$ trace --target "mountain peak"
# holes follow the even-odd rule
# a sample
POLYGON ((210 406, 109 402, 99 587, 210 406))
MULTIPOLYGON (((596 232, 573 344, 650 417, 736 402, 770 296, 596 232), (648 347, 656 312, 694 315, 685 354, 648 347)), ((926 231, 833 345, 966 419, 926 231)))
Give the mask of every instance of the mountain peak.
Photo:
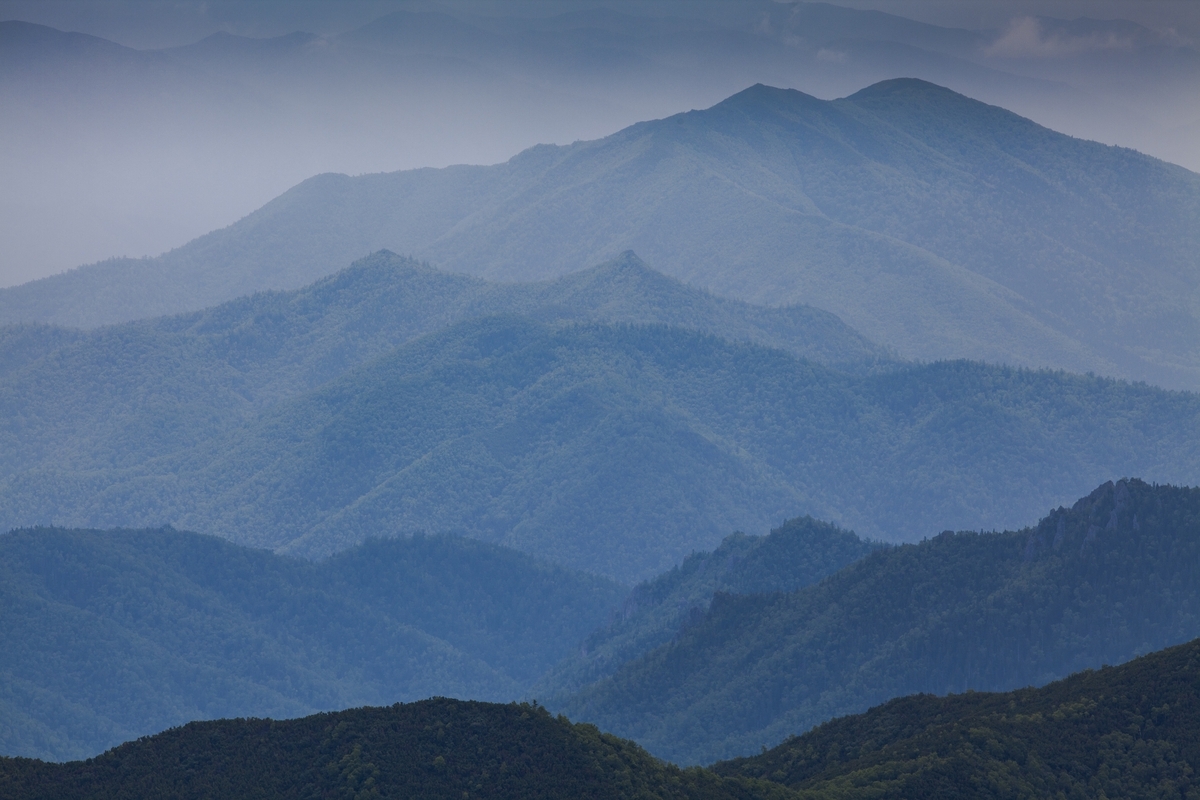
POLYGON ((760 83, 757 83, 723 100, 712 108, 716 109, 729 108, 745 110, 754 109, 778 109, 804 107, 827 104, 823 100, 795 89, 775 87, 760 83))

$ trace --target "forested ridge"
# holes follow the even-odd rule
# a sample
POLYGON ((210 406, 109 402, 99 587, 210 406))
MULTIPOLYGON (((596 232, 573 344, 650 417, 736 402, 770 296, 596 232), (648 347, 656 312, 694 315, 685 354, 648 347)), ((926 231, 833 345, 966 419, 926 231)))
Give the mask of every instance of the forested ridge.
POLYGON ((316 388, 410 340, 461 321, 498 313, 521 313, 545 322, 574 321, 669 324, 741 341, 755 341, 823 363, 861 368, 892 363, 887 352, 863 338, 831 314, 801 305, 768 308, 718 297, 657 273, 633 254, 544 283, 500 284, 442 271, 383 250, 305 288, 287 292, 262 292, 197 312, 83 331, 48 325, 0 326, 0 444, 0 474, 48 465, 81 469, 118 466, 168 454, 238 424, 277 403, 316 388))
POLYGON ((31 529, 0 537, 0 752, 61 759, 91 756, 124 740, 196 719, 248 716, 295 716, 316 711, 423 698, 436 694, 495 700, 513 700, 608 616, 626 589, 596 576, 566 571, 504 548, 464 539, 419 536, 403 540, 372 540, 316 564, 234 545, 221 539, 171 530, 99 531, 31 529))
MULTIPOLYGON (((139 458, 98 445, 86 469, 48 461, 0 481, 0 525, 57 524, 85 527, 163 524, 225 536, 239 542, 309 556, 326 555, 374 535, 453 532, 503 544, 558 563, 631 582, 658 575, 694 550, 711 549, 732 531, 765 532, 783 520, 807 513, 878 540, 914 539, 948 527, 1021 526, 1107 479, 1130 473, 1182 484, 1200 482, 1200 397, 1101 378, 954 361, 853 376, 776 350, 667 326, 542 323, 525 317, 499 316, 466 321, 403 345, 306 394, 270 407, 246 422, 157 458, 139 458)), ((200 402, 180 419, 132 414, 131 426, 179 431, 208 412, 200 402)), ((168 396, 175 390, 149 380, 136 386, 148 398, 168 396)), ((26 413, 39 413, 30 405, 7 419, 18 434, 26 413)))
POLYGON ((860 798, 926 798, 937 797, 996 798, 1028 797, 1191 798, 1199 791, 1196 769, 1200 764, 1200 641, 1193 641, 1116 666, 1084 671, 1046 686, 999 694, 971 692, 943 697, 918 695, 895 699, 864 714, 832 720, 761 755, 715 764, 712 769, 721 775, 764 778, 801 790, 801 797, 853 800, 860 798))
POLYGON ((1191 797, 1196 787, 1195 767, 1200 761, 1200 644, 1199 640, 1138 658, 1120 666, 1080 672, 1046 686, 1003 693, 970 692, 942 697, 920 694, 894 699, 863 714, 835 719, 759 755, 683 770, 654 758, 635 744, 528 704, 501 705, 439 698, 381 708, 361 708, 292 720, 238 719, 193 723, 119 746, 91 760, 54 764, 29 759, 0 757, 0 797, 24 800, 114 800, 166 796, 181 798, 237 797, 624 798, 736 798, 744 800, 907 798, 1115 797, 1134 798, 1191 797))
POLYGON ((684 763, 701 763, 755 751, 835 716, 858 712, 890 698, 917 692, 1000 690, 1044 683, 1082 669, 1120 662, 1200 635, 1200 489, 1150 485, 1133 479, 1106 484, 1071 507, 1054 511, 1033 528, 1008 533, 945 533, 917 544, 901 545, 875 552, 812 587, 789 593, 716 596, 706 615, 669 642, 555 706, 557 710, 640 742, 657 755, 684 763))
POLYGON ((791 791, 774 784, 737 778, 725 779, 703 770, 682 770, 653 758, 635 744, 600 732, 595 727, 552 717, 544 708, 522 704, 501 705, 438 698, 383 708, 362 708, 293 720, 241 719, 193 723, 121 746, 89 761, 54 765, 26 759, 0 758, 0 797, 25 800, 141 800, 148 797, 197 798, 454 798, 608 798, 694 800, 765 800, 792 797, 791 791))
POLYGON ((529 693, 549 705, 563 702, 571 693, 617 670, 620 666, 671 640, 685 627, 700 620, 717 593, 749 594, 795 590, 812 584, 883 546, 824 522, 805 517, 789 520, 763 537, 738 533, 727 536, 715 550, 690 554, 680 565, 633 588, 609 623, 592 632, 580 646, 536 683, 529 693))

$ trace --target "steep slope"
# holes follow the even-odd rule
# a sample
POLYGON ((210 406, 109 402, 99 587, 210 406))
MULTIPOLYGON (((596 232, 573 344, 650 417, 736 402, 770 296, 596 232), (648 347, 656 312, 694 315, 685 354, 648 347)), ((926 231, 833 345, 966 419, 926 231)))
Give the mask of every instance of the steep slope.
POLYGON ((530 689, 529 694, 554 707, 579 689, 616 671, 620 666, 671 640, 686 626, 700 620, 717 593, 745 594, 796 590, 815 583, 882 546, 826 523, 806 517, 789 520, 765 536, 748 536, 739 532, 726 537, 714 551, 690 554, 678 567, 636 586, 609 624, 591 633, 577 650, 548 672, 530 689))
POLYGON ((1072 139, 1005 111, 920 81, 896 79, 829 103, 794 91, 755 86, 709 109, 633 126, 604 139, 563 147, 537 146, 504 164, 352 177, 325 175, 308 180, 243 220, 155 260, 112 262, 0 292, 0 318, 90 325, 213 302, 258 288, 296 286, 381 246, 414 254, 459 271, 508 280, 542 278, 585 267, 632 247, 666 273, 717 292, 756 302, 806 302, 831 311, 867 336, 913 358, 961 357, 1100 372, 1193 389, 1200 385, 1197 255, 1200 242, 1200 176, 1130 151, 1072 139))
POLYGON ((497 284, 441 272, 382 251, 306 288, 286 293, 261 293, 200 312, 81 332, 48 326, 0 327, 0 475, 39 465, 88 469, 127 466, 189 446, 253 417, 265 407, 314 388, 412 338, 479 315, 516 310, 546 321, 575 320, 672 324, 783 348, 800 356, 852 368, 886 365, 890 356, 829 314, 806 306, 766 308, 713 296, 653 271, 630 252, 607 263, 545 283, 497 284))
POLYGON ((915 539, 946 527, 1018 526, 1108 477, 1132 470, 1158 481, 1200 481, 1200 397, 1096 378, 945 362, 867 376, 848 376, 778 351, 667 327, 545 325, 518 317, 473 320, 410 343, 310 393, 272 408, 240 427, 169 455, 111 468, 72 469, 51 464, 11 474, 0 486, 0 527, 50 522, 84 527, 163 524, 226 536, 240 542, 308 556, 324 556, 372 536, 418 531, 462 533, 625 581, 643 580, 669 568, 694 550, 715 547, 731 530, 764 531, 799 512, 825 518, 875 539, 915 539))
POLYGON ((118 800, 124 798, 298 797, 545 798, 601 798, 745 800, 792 797, 782 786, 737 778, 725 779, 701 770, 682 770, 656 760, 634 744, 548 714, 542 707, 515 704, 501 705, 436 698, 406 705, 357 709, 287 721, 241 719, 194 723, 121 746, 91 761, 53 764, 21 759, 0 758, 0 793, 3 797, 118 800))
POLYGON ((441 695, 499 699, 513 699, 597 625, 619 601, 623 589, 607 581, 546 566, 522 554, 478 542, 445 538, 373 541, 317 565, 240 547, 218 539, 166 529, 110 532, 34 529, 0 535, 0 676, 0 752, 59 759, 91 756, 124 740, 197 719, 227 716, 294 716, 319 710, 441 695))
POLYGON ((1039 689, 1025 689, 1004 694, 969 693, 942 698, 920 695, 894 700, 867 713, 831 721, 764 754, 714 765, 713 770, 721 775, 766 778, 804 791, 805 796, 848 798, 1009 797, 1115 797, 1130 798, 1185 797, 1196 791, 1195 765, 1200 763, 1200 694, 1200 642, 1194 641, 1114 667, 1086 671, 1039 689))
POLYGON ((873 554, 811 588, 788 594, 717 597, 705 618, 671 642, 585 690, 560 707, 567 713, 639 740, 654 753, 683 762, 700 762, 752 752, 835 716, 858 712, 889 698, 911 693, 1007 689, 1050 681, 1080 669, 1116 663, 1200 634, 1200 490, 1123 481, 1106 484, 1068 509, 1058 508, 1033 529, 1003 534, 947 533, 915 545, 904 545, 873 554))

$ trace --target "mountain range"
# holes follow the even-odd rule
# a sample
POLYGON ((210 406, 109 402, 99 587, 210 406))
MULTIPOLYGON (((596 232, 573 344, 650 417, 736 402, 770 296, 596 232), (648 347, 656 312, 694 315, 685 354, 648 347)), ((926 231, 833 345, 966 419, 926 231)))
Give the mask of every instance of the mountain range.
MULTIPOLYGON (((535 0, 513 0, 485 11, 471 4, 434 2, 320 7, 214 4, 192 9, 124 0, 126 25, 106 25, 90 8, 29 3, 7 12, 27 19, 0 21, 0 135, 9 146, 0 154, 0 178, 9 190, 0 201, 0 285, 12 285, 114 255, 157 254, 238 219, 308 176, 332 171, 355 174, 454 164, 495 164, 536 142, 590 141, 642 120, 709 106, 755 82, 797 88, 820 98, 842 97, 877 81, 902 76, 920 78, 1009 109, 1065 133, 1128 146, 1197 170, 1199 117, 1192 101, 1200 67, 1194 37, 1176 14, 1150 12, 1160 20, 1058 19, 991 12, 959 28, 889 14, 822 3, 779 3, 760 0, 715 3, 656 0, 614 8, 584 0, 562 14, 535 0), (165 39, 138 33, 168 18, 184 23, 165 39)), ((328 265, 331 270, 369 252, 364 248, 328 265)))
MULTIPOLYGON (((239 417, 250 384, 201 345, 198 358, 174 339, 143 338, 142 325, 107 329, 81 350, 69 345, 28 363, 2 382, 13 462, 0 485, 0 527, 48 524, 91 528, 170 525, 292 554, 319 558, 374 536, 451 532, 503 544, 562 565, 633 582, 671 568, 693 550, 714 548, 730 531, 765 532, 785 518, 809 513, 878 540, 914 540, 944 528, 1019 527, 1105 478, 1132 471, 1157 481, 1196 483, 1200 400, 1194 395, 1092 377, 946 361, 850 375, 782 351, 676 327, 582 323, 503 315, 468 320, 402 344, 303 393, 239 417)), ((242 352, 273 354, 272 314, 214 331, 209 344, 235 343, 242 352)), ((280 349, 283 364, 306 350, 280 349)))
POLYGON ((665 273, 714 292, 754 302, 806 303, 834 313, 865 336, 911 359, 963 358, 1090 371, 1181 388, 1200 388, 1195 299, 1200 223, 1200 175, 1132 152, 1071 138, 921 80, 886 80, 838 101, 822 101, 795 91, 754 86, 709 109, 638 124, 601 140, 532 148, 504 164, 362 176, 321 175, 303 183, 244 219, 152 260, 115 260, 0 291, 0 319, 89 326, 199 307, 263 289, 298 287, 380 247, 415 255, 454 271, 507 280, 543 279, 590 266, 632 248, 665 273))
POLYGON ((621 667, 553 708, 637 741, 657 755, 679 763, 701 763, 751 753, 824 722, 906 694, 1005 690, 1045 683, 1082 669, 1112 664, 1194 638, 1200 631, 1200 600, 1195 579, 1200 569, 1200 490, 1122 481, 1103 485, 1069 509, 1059 508, 1031 529, 1004 533, 945 533, 922 542, 878 551, 812 586, 789 593, 718 594, 707 611, 670 641, 621 667))
POLYGON ((0 537, 0 752, 59 760, 90 757, 123 741, 199 719, 254 716, 297 717, 317 711, 442 696, 511 701, 605 620, 626 589, 596 576, 565 571, 507 549, 469 540, 440 537, 374 540, 315 564, 170 529, 87 531, 42 528, 15 531, 0 537))
POLYGON ((178 798, 308 796, 470 798, 677 798, 757 800, 964 797, 986 799, 1019 796, 1185 797, 1194 790, 1197 753, 1197 671, 1200 667, 1200 644, 1194 641, 1111 668, 1088 670, 1045 687, 998 694, 973 692, 942 698, 924 695, 901 698, 863 714, 833 721, 760 755, 685 771, 657 760, 633 743, 551 714, 537 705, 497 705, 440 698, 385 708, 364 708, 288 721, 242 719, 195 723, 129 743, 90 760, 56 765, 28 759, 0 758, 0 796, 36 800, 100 800, 170 795, 178 798))
MULTIPOLYGON (((503 163, 310 177, 239 221, 154 258, 117 258, 0 291, 0 752, 71 763, 0 757, 0 796, 666 797, 1193 796, 1196 666, 1200 631, 1200 472, 1200 174, 1131 150, 1078 139, 929 81, 893 77, 835 100, 757 83, 709 107, 630 125, 608 136, 529 148, 503 163)), ((0 22, 0 89, 4 226, 18 226, 30 203, 11 165, 43 132, 61 165, 106 163, 107 134, 145 124, 119 145, 167 185, 170 169, 206 130, 247 134, 213 143, 245 159, 290 117, 297 139, 278 138, 280 160, 317 129, 370 141, 381 124, 403 139, 490 113, 557 107, 562 131, 612 117, 600 89, 667 75, 693 93, 724 60, 787 77, 826 71, 836 83, 902 62, 962 74, 966 83, 1072 103, 1085 83, 1128 94, 1118 63, 1164 78, 1148 108, 1200 77, 1196 47, 1128 23, 1027 17, 995 31, 949 29, 819 4, 748 1, 670 17, 595 10, 533 19, 407 10, 344 33, 252 40, 223 33, 183 47, 143 51, 22 22, 0 22), (83 155, 70 150, 79 129, 95 134, 83 155), (1099 59, 1097 36, 1123 55, 1099 59)), ((121 208, 120 176, 104 203, 121 208)))
POLYGON ((270 715, 288 717, 365 703, 383 704, 435 696, 498 700, 545 696, 548 685, 561 695, 671 639, 686 621, 706 608, 716 590, 796 589, 815 583, 877 547, 828 524, 806 519, 791 520, 765 537, 733 534, 715 552, 694 554, 681 567, 633 590, 592 575, 565 571, 506 548, 451 536, 374 539, 314 564, 171 529, 94 531, 43 528, 19 530, 0 537, 0 598, 6 611, 0 623, 0 752, 58 760, 89 757, 123 741, 197 719, 270 715))
POLYGON ((282 401, 296 397, 419 336, 481 316, 518 313, 551 323, 568 321, 675 325, 740 341, 757 342, 840 368, 871 370, 895 364, 891 354, 857 334, 833 315, 808 307, 766 308, 715 297, 654 272, 630 252, 609 263, 542 284, 497 284, 437 270, 382 251, 306 288, 292 292, 262 293, 199 312, 85 332, 47 325, 0 326, 0 379, 7 429, 1 471, 6 473, 41 465, 93 468, 160 456, 241 422, 282 401))

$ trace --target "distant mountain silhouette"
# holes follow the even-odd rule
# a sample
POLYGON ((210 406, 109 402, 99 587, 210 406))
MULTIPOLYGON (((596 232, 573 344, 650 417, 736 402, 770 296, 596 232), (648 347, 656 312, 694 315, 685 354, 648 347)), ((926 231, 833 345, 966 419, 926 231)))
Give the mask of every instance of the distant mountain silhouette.
POLYGON ((910 358, 954 357, 1102 372, 1177 387, 1200 387, 1200 320, 1188 299, 1200 288, 1200 176, 1155 159, 1054 133, 1021 117, 918 80, 892 80, 829 103, 794 91, 755 86, 707 110, 635 125, 599 141, 530 149, 505 164, 352 177, 325 175, 306 181, 241 221, 154 260, 116 260, 0 292, 0 319, 91 325, 203 305, 260 289, 297 287, 356 257, 383 247, 420 256, 449 269, 504 280, 544 278, 589 266, 631 248, 666 273, 721 294, 758 302, 803 302, 831 311, 860 332, 910 358))
POLYGON ((503 701, 518 699, 534 679, 563 657, 616 606, 625 589, 607 580, 556 568, 505 548, 452 537, 376 540, 316 564, 234 545, 220 539, 167 529, 91 531, 39 528, 0 535, 0 671, 6 688, 0 704, 0 753, 55 759, 86 758, 125 741, 193 720, 227 716, 292 716, 365 704, 384 704, 443 695, 503 701))

